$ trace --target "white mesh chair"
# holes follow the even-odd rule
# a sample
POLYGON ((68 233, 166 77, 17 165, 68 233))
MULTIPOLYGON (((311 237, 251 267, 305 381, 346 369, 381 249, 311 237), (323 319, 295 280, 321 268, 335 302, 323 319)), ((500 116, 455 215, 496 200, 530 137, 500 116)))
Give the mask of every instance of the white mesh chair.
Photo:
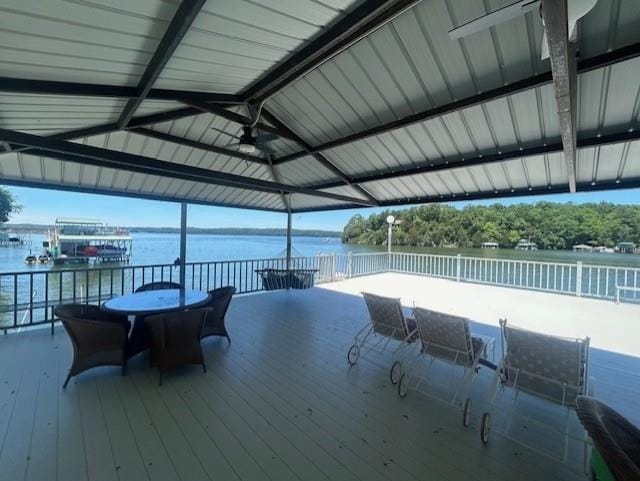
MULTIPOLYGON (((395 359, 401 356, 402 351, 417 337, 415 322, 412 318, 406 318, 403 313, 401 300, 397 298, 390 298, 362 292, 370 317, 370 322, 366 325, 356 334, 354 342, 347 354, 347 360, 351 366, 355 365, 360 357, 367 355, 372 352, 380 355, 391 350, 395 359)), ((400 363, 395 361, 390 370, 390 377, 393 384, 398 383, 401 368, 400 363)))
POLYGON ((409 390, 417 391, 429 396, 446 402, 453 406, 461 408, 463 412, 463 424, 466 428, 470 422, 471 408, 470 387, 479 369, 480 361, 486 352, 487 343, 493 343, 493 340, 472 336, 469 327, 469 319, 421 308, 414 308, 414 315, 418 331, 420 343, 419 353, 415 347, 402 361, 402 365, 407 367, 401 374, 398 386, 398 394, 402 397, 406 396, 409 390), (461 368, 461 374, 460 378, 448 377, 456 387, 451 398, 435 394, 434 386, 429 386, 427 375, 436 360, 456 368, 461 368))
MULTIPOLYGON (((508 389, 513 391, 513 403, 506 413, 509 421, 503 434, 508 436, 513 419, 517 416, 529 423, 557 431, 565 437, 562 460, 567 461, 570 413, 575 412, 576 398, 589 393, 588 372, 589 338, 582 339, 566 338, 539 333, 508 325, 506 320, 500 319, 502 350, 502 359, 497 369, 489 398, 490 411, 483 413, 480 435, 483 443, 488 443, 491 426, 491 415, 496 410, 498 398, 508 389), (558 423, 548 424, 544 422, 537 416, 515 410, 520 392, 560 407, 565 411, 565 423, 563 431, 557 430, 558 423)), ((533 446, 526 446, 532 449, 545 453, 533 446)))

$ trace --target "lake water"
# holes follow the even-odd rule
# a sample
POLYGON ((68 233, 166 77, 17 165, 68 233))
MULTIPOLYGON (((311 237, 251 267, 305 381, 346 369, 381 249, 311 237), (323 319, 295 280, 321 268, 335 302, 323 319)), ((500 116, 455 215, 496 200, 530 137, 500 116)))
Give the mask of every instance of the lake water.
MULTIPOLYGON (((113 296, 133 291, 137 286, 155 279, 177 280, 178 273, 175 268, 136 268, 118 269, 119 264, 96 264, 107 269, 90 269, 77 275, 69 269, 86 269, 88 265, 56 266, 49 264, 26 265, 23 260, 30 250, 36 255, 41 253, 42 236, 31 236, 31 246, 0 247, 0 273, 15 272, 39 272, 31 276, 0 275, 0 326, 42 321, 48 319, 49 311, 43 306, 80 300, 100 301, 113 296), (33 308, 29 308, 29 298, 33 303, 33 308)), ((204 262, 285 257, 286 238, 279 236, 241 236, 194 234, 188 236, 187 262, 204 262)), ((465 249, 405 248, 394 246, 394 251, 477 257, 559 262, 574 264, 579 261, 589 264, 619 267, 640 267, 640 256, 620 254, 593 254, 562 251, 518 251, 511 249, 465 249)), ((187 269, 187 285, 202 290, 233 284, 244 293, 260 289, 259 276, 255 269, 274 266, 256 262, 209 265, 196 265, 187 269)), ((173 264, 179 252, 179 238, 177 234, 135 233, 130 266, 173 264)), ((530 270, 521 265, 507 272, 507 279, 520 279, 520 285, 541 283, 570 292, 575 292, 575 267, 530 270), (523 275, 526 282, 522 284, 523 275)), ((339 238, 295 237, 293 241, 294 256, 313 256, 319 253, 330 254, 385 252, 385 246, 342 245, 339 238)), ((614 269, 606 269, 603 276, 583 278, 584 291, 612 292, 616 284, 640 285, 640 276, 630 271, 631 278, 623 270, 620 274, 614 269)), ((472 261, 463 264, 462 275, 478 280, 478 274, 487 277, 481 262, 472 261)), ((353 272, 357 272, 357 265, 367 264, 369 259, 360 259, 359 263, 353 263, 353 272)), ((428 264, 423 263, 420 273, 429 273, 428 264)), ((633 293, 633 300, 640 300, 638 293, 633 293)))
MULTIPOLYGON (((285 257, 286 238, 277 236, 242 236, 193 234, 188 236, 187 249, 187 261, 192 262, 285 257)), ((401 247, 394 246, 394 251, 426 253, 446 255, 462 254, 463 256, 574 263, 580 261, 591 264, 631 267, 640 267, 640 255, 621 254, 577 253, 566 251, 517 251, 513 249, 469 249, 447 248, 401 247)), ((134 240, 130 265, 171 264, 179 253, 179 238, 177 234, 146 233, 132 233, 134 240)), ((339 238, 294 237, 293 241, 294 255, 311 256, 321 253, 331 253, 344 254, 348 252, 358 253, 386 251, 385 246, 363 246, 342 244, 339 238)), ((56 270, 62 267, 41 265, 27 266, 23 260, 30 250, 36 255, 40 253, 43 237, 33 235, 31 239, 31 246, 0 247, 0 272, 30 271, 46 269, 56 270)), ((77 265, 72 268, 83 268, 77 265)))

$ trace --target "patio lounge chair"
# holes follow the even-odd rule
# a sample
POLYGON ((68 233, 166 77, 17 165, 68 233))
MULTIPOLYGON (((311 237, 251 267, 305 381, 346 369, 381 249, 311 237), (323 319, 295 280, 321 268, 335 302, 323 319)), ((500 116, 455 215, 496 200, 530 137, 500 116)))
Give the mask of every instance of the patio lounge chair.
MULTIPOLYGON (((447 402, 452 405, 461 407, 463 411, 463 426, 469 427, 471 412, 471 399, 469 395, 470 388, 480 365, 480 361, 486 350, 487 345, 484 338, 472 337, 469 327, 469 322, 467 318, 451 315, 422 308, 414 308, 414 315, 420 342, 420 349, 414 348, 413 352, 409 351, 402 363, 407 365, 406 372, 404 368, 398 384, 398 394, 402 397, 406 396, 409 389, 418 391, 424 394, 447 402), (429 381, 427 374, 436 360, 458 367, 462 368, 462 375, 451 399, 445 399, 433 393, 433 387, 428 388, 429 381), (465 400, 459 404, 458 399, 465 400)), ((492 345, 494 340, 489 341, 492 345)))
MULTIPOLYGON (((144 320, 146 316, 136 316, 134 322, 129 342, 127 356, 130 358, 138 354, 151 348, 151 334, 144 320)), ((137 293, 153 290, 172 289, 181 289, 182 287, 179 283, 168 281, 158 281, 141 285, 134 291, 137 293)))
POLYGON ((197 364, 202 366, 204 373, 206 369, 201 344, 201 335, 205 319, 208 313, 208 309, 195 309, 197 310, 168 313, 150 316, 145 319, 145 323, 149 326, 152 334, 152 357, 157 365, 159 373, 159 385, 162 385, 163 374, 181 365, 197 364))
MULTIPOLYGON (((571 411, 575 411, 577 397, 589 393, 588 373, 589 338, 581 339, 567 338, 539 333, 508 325, 505 319, 500 319, 502 350, 502 359, 495 373, 494 383, 489 396, 490 411, 483 414, 480 433, 482 442, 486 444, 489 439, 492 412, 494 411, 499 390, 512 389, 516 395, 522 393, 563 408, 566 417, 565 428, 560 432, 565 440, 562 461, 567 461, 569 433, 569 416, 571 411)), ((510 419, 504 434, 508 436, 512 417, 518 417, 527 421, 528 425, 544 427, 554 430, 555 424, 551 426, 537 418, 515 411, 515 401, 512 408, 506 412, 510 419)), ((527 446, 545 454, 534 446, 527 446)), ((513 396, 516 401, 519 396, 513 396)))
POLYGON ((210 291, 211 300, 206 307, 208 311, 202 332, 202 338, 213 336, 219 336, 226 337, 230 345, 230 339, 225 324, 225 316, 232 298, 236 291, 235 287, 231 286, 226 286, 210 291))
POLYGON ((592 479, 614 479, 620 481, 640 480, 640 429, 614 410, 598 400, 587 397, 578 397, 576 410, 579 418, 586 430, 594 445, 591 460, 592 479))
MULTIPOLYGON (((356 334, 354 342, 347 354, 347 360, 351 366, 355 365, 360 357, 371 352, 382 354, 391 348, 394 357, 400 357, 400 353, 417 337, 415 321, 411 318, 405 318, 400 299, 386 297, 364 292, 362 294, 370 315, 370 323, 366 325, 356 334)), ((401 364, 397 361, 392 364, 390 371, 391 382, 395 384, 399 381, 401 364)))
POLYGON ((109 365, 121 366, 123 376, 125 372, 127 359, 126 355, 127 337, 130 327, 130 323, 125 316, 115 315, 101 310, 98 306, 81 304, 65 304, 54 307, 54 316, 60 319, 71 341, 73 348, 73 361, 67 377, 62 387, 65 389, 71 377, 76 375, 93 367, 109 365))

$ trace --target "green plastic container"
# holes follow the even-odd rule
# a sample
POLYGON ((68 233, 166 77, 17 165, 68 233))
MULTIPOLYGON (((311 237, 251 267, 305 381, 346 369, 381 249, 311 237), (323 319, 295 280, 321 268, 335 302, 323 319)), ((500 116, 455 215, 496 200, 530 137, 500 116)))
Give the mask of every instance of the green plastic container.
POLYGON ((603 458, 600 454, 597 449, 593 448, 591 456, 591 468, 594 475, 593 479, 597 481, 616 481, 614 477, 603 458))

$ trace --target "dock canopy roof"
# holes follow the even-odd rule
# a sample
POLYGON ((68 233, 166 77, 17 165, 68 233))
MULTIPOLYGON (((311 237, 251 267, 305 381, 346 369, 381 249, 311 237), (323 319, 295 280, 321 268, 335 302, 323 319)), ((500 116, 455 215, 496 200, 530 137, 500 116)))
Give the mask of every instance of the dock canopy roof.
POLYGON ((195 203, 294 212, 635 187, 640 186, 640 57, 640 3, 636 0, 599 0, 570 33, 566 23, 566 0, 541 0, 541 8, 453 40, 447 31, 509 4, 514 0, 385 0, 316 2, 312 0, 258 2, 198 0, 141 0, 93 2, 43 2, 36 0, 5 0, 0 7, 0 183, 195 203), (550 57, 542 61, 543 16, 550 57))

